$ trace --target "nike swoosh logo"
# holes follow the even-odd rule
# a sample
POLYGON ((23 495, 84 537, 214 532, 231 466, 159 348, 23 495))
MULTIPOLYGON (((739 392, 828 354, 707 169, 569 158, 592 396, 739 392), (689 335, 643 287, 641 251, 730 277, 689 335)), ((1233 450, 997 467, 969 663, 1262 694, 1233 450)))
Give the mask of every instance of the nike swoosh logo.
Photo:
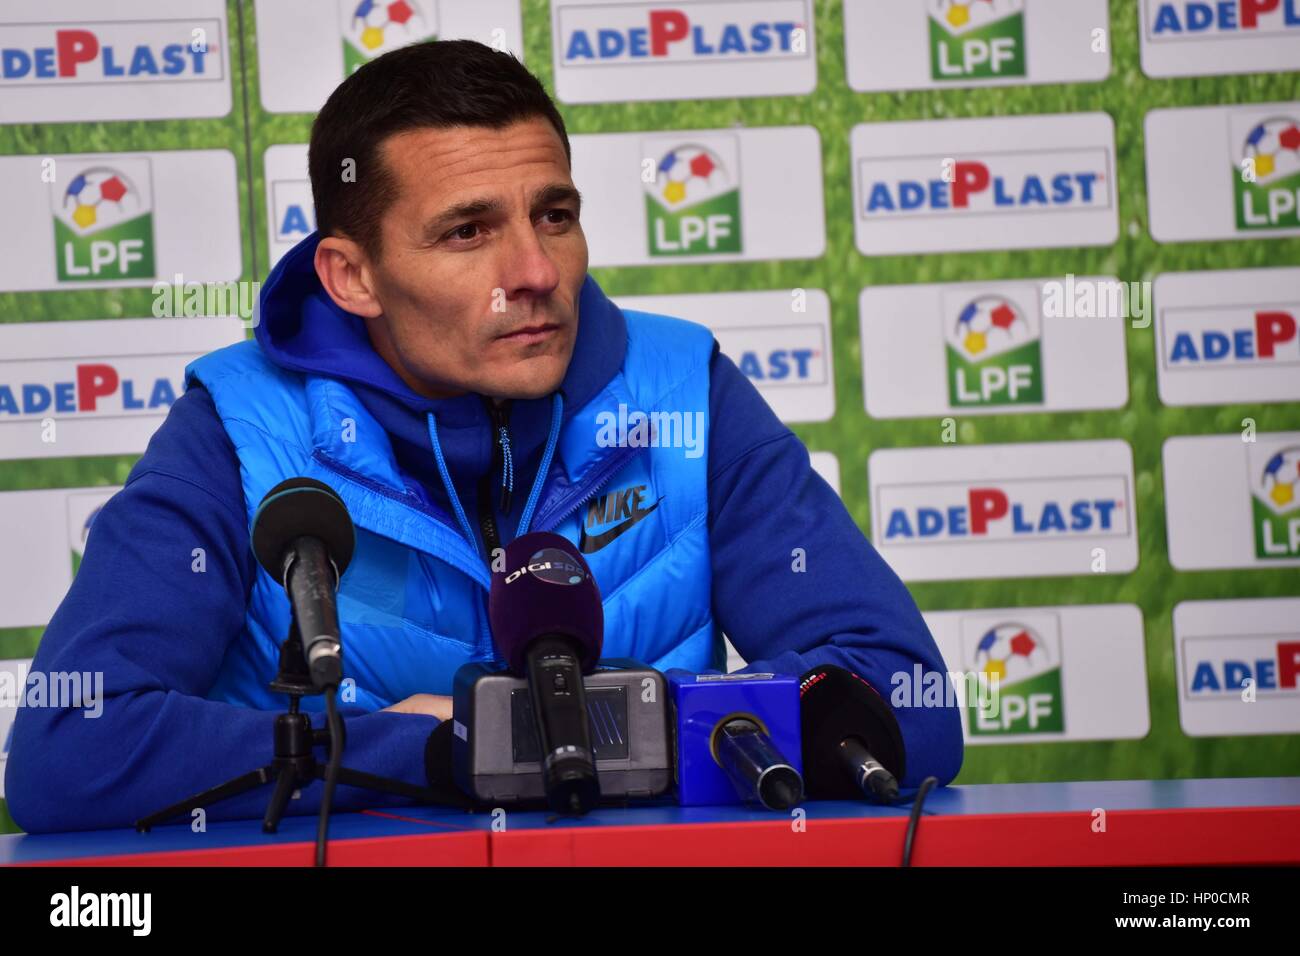
POLYGON ((622 522, 595 536, 588 536, 584 527, 580 532, 580 538, 579 545, 581 553, 588 554, 593 553, 602 549, 656 509, 662 500, 662 496, 651 507, 634 513, 622 522))

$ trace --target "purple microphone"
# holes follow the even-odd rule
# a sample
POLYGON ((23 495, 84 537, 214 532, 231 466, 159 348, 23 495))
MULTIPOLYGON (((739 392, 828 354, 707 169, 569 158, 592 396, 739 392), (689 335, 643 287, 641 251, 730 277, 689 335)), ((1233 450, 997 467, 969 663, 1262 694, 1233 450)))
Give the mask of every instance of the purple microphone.
POLYGON ((587 718, 583 674, 595 669, 603 643, 603 609, 599 591, 587 564, 570 541, 552 532, 531 532, 516 539, 505 548, 504 571, 493 573, 489 599, 489 615, 495 648, 514 674, 526 678, 541 742, 543 784, 549 805, 558 813, 584 813, 596 805, 600 792, 587 718))

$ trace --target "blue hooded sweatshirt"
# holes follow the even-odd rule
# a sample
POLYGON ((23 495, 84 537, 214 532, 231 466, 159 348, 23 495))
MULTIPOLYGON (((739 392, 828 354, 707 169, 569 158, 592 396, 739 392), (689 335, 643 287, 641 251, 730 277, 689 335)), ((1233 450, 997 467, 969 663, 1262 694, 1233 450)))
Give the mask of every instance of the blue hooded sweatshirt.
MULTIPOLYGON (((29 833, 128 826, 141 816, 271 761, 273 713, 208 698, 228 648, 239 635, 258 565, 251 553, 238 457, 206 390, 194 385, 178 399, 119 493, 105 504, 92 526, 78 574, 46 630, 32 665, 36 672, 103 672, 102 714, 90 719, 85 708, 20 707, 4 782, 10 814, 29 833), (204 548, 203 573, 193 571, 195 548, 204 548)), ((833 489, 811 468, 808 451, 716 344, 710 365, 707 493, 713 617, 752 669, 797 675, 819 664, 835 664, 859 674, 889 699, 892 675, 944 670, 943 661, 909 592, 857 527, 833 489), (804 573, 791 573, 791 551, 805 550, 804 573)), ((458 529, 429 441, 427 414, 434 413, 448 471, 467 515, 477 515, 480 478, 492 474, 492 512, 507 544, 540 462, 552 412, 549 398, 509 403, 516 491, 503 514, 492 419, 478 394, 431 400, 415 394, 372 348, 363 319, 339 309, 322 290, 312 264, 317 237, 311 236, 284 257, 265 283, 256 341, 276 365, 344 380, 388 434, 407 485, 451 529, 458 529)), ((346 721, 346 766, 423 785, 425 742, 437 718, 340 706, 346 721)), ((575 350, 561 386, 566 414, 585 405, 616 373, 627 347, 624 315, 588 275, 581 290, 575 350)), ((906 793, 930 774, 946 784, 958 773, 963 755, 960 719, 955 707, 896 707, 907 755, 906 793)), ((269 787, 208 807, 208 820, 261 817, 269 787)), ((340 784, 334 803, 339 810, 398 805, 410 801, 340 784)), ((289 804, 288 813, 316 813, 322 787, 313 783, 289 804)))

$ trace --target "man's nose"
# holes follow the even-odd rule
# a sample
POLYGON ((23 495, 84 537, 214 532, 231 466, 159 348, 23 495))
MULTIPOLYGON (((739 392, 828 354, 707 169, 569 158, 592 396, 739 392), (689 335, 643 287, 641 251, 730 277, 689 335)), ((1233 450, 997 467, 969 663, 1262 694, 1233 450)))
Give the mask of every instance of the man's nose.
POLYGON ((511 298, 523 293, 542 295, 548 294, 556 288, 560 279, 559 270, 531 222, 512 230, 512 236, 505 249, 507 260, 502 266, 507 294, 511 298))

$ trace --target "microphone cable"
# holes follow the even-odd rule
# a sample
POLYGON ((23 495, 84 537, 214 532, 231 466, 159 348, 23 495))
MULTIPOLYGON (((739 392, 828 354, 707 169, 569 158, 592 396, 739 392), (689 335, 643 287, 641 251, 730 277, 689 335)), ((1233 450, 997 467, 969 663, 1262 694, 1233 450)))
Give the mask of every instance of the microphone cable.
POLYGON ((925 798, 930 790, 937 785, 937 778, 928 775, 923 781, 914 799, 905 836, 901 867, 910 867, 913 844, 925 798))
POLYGON ((317 831, 315 866, 323 868, 326 864, 326 847, 330 812, 341 765, 342 753, 344 746, 344 726, 337 709, 337 687, 331 686, 326 689, 327 722, 330 735, 330 750, 325 777, 317 831))

